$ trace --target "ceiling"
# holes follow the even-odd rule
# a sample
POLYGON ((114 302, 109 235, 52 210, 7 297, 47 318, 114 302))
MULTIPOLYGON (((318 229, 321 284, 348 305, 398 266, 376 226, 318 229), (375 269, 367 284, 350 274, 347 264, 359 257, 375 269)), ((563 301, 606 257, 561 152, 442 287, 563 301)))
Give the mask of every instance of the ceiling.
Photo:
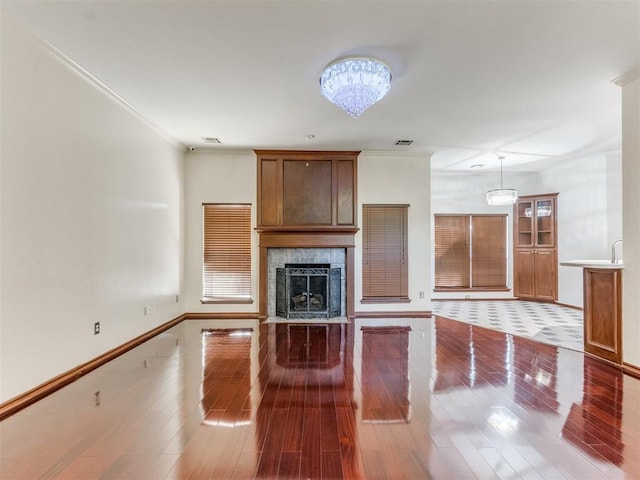
POLYGON ((398 1, 295 1, 175 1, 2 0, 0 10, 111 89, 175 141, 199 149, 343 149, 431 154, 434 169, 467 172, 470 167, 490 169, 498 167, 497 153, 505 156, 504 169, 535 170, 548 163, 587 154, 616 150, 621 147, 620 90, 611 80, 639 66, 640 1, 626 1, 398 1), (391 66, 393 77, 390 93, 356 120, 326 100, 320 93, 318 79, 322 68, 338 57, 355 54, 376 56, 391 66), (219 137, 220 145, 205 144, 203 137, 219 137), (414 140, 410 146, 395 146, 398 139, 414 140))

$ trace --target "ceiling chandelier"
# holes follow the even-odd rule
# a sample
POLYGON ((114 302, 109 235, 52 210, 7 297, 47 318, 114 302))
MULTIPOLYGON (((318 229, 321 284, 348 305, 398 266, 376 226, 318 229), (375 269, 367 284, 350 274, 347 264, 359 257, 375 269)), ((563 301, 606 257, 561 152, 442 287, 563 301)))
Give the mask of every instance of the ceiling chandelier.
POLYGON ((489 190, 486 195, 487 201, 489 205, 511 205, 515 203, 517 198, 517 190, 513 189, 507 189, 503 188, 503 162, 504 156, 499 156, 500 164, 500 188, 498 189, 489 190))
POLYGON ((331 102, 340 107, 355 119, 362 114, 365 110, 385 96, 390 88, 391 72, 388 66, 376 59, 369 57, 347 57, 332 62, 324 69, 320 77, 320 85, 322 94, 331 102))

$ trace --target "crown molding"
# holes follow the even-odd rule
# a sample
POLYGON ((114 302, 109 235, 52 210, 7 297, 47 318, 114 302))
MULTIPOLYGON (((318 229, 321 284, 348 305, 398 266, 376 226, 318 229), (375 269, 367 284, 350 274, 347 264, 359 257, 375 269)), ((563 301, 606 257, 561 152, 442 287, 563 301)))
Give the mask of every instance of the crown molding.
POLYGON ((618 86, 623 87, 636 80, 640 79, 640 66, 637 66, 619 76, 613 79, 611 82, 618 86))
POLYGON ((64 54, 53 47, 39 40, 38 42, 50 55, 56 59, 67 68, 82 78, 117 103, 124 107, 130 113, 138 118, 159 135, 174 146, 181 149, 186 149, 186 146, 175 138, 156 122, 146 115, 127 100, 121 96, 100 80, 64 54))
POLYGON ((112 89, 92 74, 63 53, 33 33, 17 21, 6 14, 2 14, 2 20, 10 22, 23 35, 37 47, 56 60, 73 73, 77 75, 111 99, 122 106, 130 113, 139 119, 164 139, 176 147, 182 150, 187 148, 183 143, 179 141, 157 123, 112 89))

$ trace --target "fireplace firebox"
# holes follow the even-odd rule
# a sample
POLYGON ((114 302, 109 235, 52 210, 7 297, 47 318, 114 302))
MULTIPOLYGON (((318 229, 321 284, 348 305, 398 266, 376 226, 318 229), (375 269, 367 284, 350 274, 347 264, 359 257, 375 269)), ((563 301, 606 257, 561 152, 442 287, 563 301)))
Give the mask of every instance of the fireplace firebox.
POLYGON ((285 268, 276 268, 276 316, 288 319, 300 319, 331 318, 341 315, 341 268, 333 268, 328 264, 285 264, 285 268))

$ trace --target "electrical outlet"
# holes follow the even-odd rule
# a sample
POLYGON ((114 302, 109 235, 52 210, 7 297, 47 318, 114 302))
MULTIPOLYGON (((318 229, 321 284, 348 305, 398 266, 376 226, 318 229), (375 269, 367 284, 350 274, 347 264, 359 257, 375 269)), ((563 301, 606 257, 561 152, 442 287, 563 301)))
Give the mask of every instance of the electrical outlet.
POLYGON ((95 322, 94 325, 94 335, 96 335, 100 333, 100 322, 95 322))
POLYGON ((419 297, 420 299, 424 299, 425 298, 425 294, 422 290, 420 293, 419 291, 419 297))
POLYGON ((178 293, 175 297, 175 302, 178 303, 179 303, 180 299, 180 295, 178 293))
POLYGON ((144 315, 146 316, 150 315, 151 311, 151 306, 145 306, 144 309, 144 315))

